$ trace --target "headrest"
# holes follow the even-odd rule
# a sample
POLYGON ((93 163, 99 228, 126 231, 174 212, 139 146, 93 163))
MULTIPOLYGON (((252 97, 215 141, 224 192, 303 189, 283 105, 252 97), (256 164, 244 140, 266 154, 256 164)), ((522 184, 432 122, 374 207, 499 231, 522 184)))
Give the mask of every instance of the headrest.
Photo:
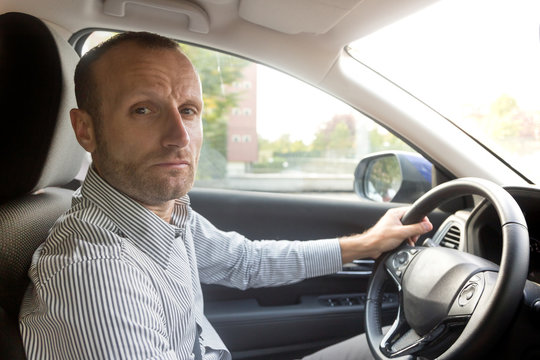
POLYGON ((69 110, 76 106, 73 81, 74 70, 79 58, 72 47, 52 29, 39 19, 29 15, 20 13, 5 13, 0 16, 0 127, 0 156, 2 163, 1 170, 0 203, 49 186, 61 186, 71 181, 78 172, 85 152, 77 142, 70 124, 69 110))

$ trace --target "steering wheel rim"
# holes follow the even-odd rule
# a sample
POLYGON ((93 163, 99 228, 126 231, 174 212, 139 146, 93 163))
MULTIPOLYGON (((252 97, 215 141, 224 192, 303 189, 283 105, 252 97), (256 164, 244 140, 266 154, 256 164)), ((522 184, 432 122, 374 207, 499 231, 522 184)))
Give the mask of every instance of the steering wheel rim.
MULTIPOLYGON (((503 250, 498 275, 491 289, 491 293, 481 294, 475 309, 473 309, 464 326, 463 330, 448 348, 435 356, 439 359, 449 359, 477 354, 496 341, 500 329, 507 326, 515 312, 520 301, 528 270, 529 248, 529 239, 526 223, 522 212, 515 200, 501 187, 487 180, 476 178, 462 178, 447 182, 431 190, 414 203, 402 219, 402 223, 406 225, 418 222, 443 202, 465 195, 481 195, 492 203, 500 219, 503 238, 503 250)), ((392 257, 405 250, 401 247, 383 255, 377 262, 371 278, 366 301, 365 322, 367 342, 375 359, 384 360, 400 355, 400 351, 388 354, 381 327, 381 310, 380 303, 384 282, 393 276, 395 281, 396 276, 388 267, 392 257)), ((404 325, 397 323, 406 320, 402 287, 397 279, 400 296, 398 315, 391 331, 395 331, 396 327, 404 325)), ((405 271, 410 271, 408 278, 414 277, 412 263, 421 261, 417 257, 410 260, 405 271)), ((459 294, 450 303, 456 302, 459 294)), ((464 292, 463 284, 459 286, 464 292)), ((467 253, 467 257, 475 257, 467 253)), ((422 250, 419 246, 415 251, 422 250)))

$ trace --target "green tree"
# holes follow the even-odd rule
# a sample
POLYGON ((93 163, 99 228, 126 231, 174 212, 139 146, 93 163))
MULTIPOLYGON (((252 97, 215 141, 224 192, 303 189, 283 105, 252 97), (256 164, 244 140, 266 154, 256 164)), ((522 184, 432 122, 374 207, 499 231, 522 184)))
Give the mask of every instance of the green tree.
POLYGON ((394 193, 398 190, 402 180, 400 165, 395 157, 383 157, 375 161, 372 165, 369 180, 372 187, 376 194, 380 195, 382 200, 386 202, 391 200, 393 196, 392 193, 394 193))
POLYGON ((369 152, 375 152, 387 150, 393 150, 414 151, 410 146, 405 143, 399 138, 394 135, 385 129, 378 127, 369 131, 369 141, 370 145, 369 152))
POLYGON ((339 115, 335 115, 331 120, 324 124, 322 128, 316 133, 315 138, 312 145, 313 151, 321 156, 347 156, 354 155, 355 131, 354 117, 350 114, 341 114, 339 115))
POLYGON ((258 162, 252 165, 252 171, 258 173, 278 172, 282 171, 285 166, 284 164, 289 164, 290 161, 297 162, 297 158, 311 155, 311 147, 305 144, 300 140, 291 140, 289 134, 284 134, 279 138, 272 141, 259 137, 259 158, 258 162))
POLYGON ((204 141, 197 177, 201 179, 208 178, 223 178, 226 172, 227 154, 227 127, 228 115, 233 107, 238 104, 238 93, 225 91, 226 86, 242 78, 242 71, 249 63, 248 61, 229 55, 198 47, 181 44, 183 50, 193 63, 201 78, 205 108, 203 114, 204 141))
POLYGON ((265 139, 261 139, 259 143, 260 152, 267 154, 277 154, 300 153, 304 153, 309 151, 311 148, 300 140, 292 141, 289 134, 284 134, 279 138, 273 141, 269 141, 265 139))

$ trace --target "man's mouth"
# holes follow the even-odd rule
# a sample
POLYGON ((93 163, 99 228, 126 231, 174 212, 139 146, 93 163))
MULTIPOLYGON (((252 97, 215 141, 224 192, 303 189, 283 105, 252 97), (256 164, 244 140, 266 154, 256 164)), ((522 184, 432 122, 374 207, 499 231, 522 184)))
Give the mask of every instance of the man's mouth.
POLYGON ((167 161, 161 162, 156 164, 156 166, 163 168, 174 169, 182 169, 186 168, 190 166, 190 162, 186 160, 176 160, 172 161, 167 161))

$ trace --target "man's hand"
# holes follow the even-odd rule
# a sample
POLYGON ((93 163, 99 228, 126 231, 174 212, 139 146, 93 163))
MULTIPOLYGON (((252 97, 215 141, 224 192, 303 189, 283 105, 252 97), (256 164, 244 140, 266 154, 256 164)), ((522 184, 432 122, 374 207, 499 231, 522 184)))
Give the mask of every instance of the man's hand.
POLYGON ((405 225, 401 224, 401 219, 407 210, 407 208, 394 208, 387 211, 385 215, 371 228, 363 233, 340 238, 339 240, 341 249, 343 263, 351 262, 352 260, 364 258, 377 258, 383 253, 393 249, 400 245, 406 238, 411 246, 418 240, 419 236, 432 230, 433 227, 427 217, 417 224, 405 225))

